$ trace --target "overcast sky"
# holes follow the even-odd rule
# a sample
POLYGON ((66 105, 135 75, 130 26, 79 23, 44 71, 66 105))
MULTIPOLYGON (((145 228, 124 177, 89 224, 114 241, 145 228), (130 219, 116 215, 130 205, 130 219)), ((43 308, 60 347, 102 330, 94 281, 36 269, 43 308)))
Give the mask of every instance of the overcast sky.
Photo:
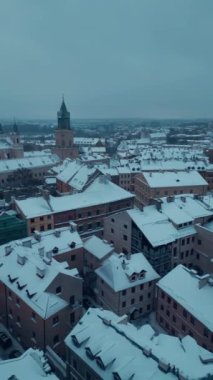
POLYGON ((130 117, 167 118, 213 117, 213 0, 0 0, 0 118, 55 118, 63 92, 68 107, 73 118, 130 117))

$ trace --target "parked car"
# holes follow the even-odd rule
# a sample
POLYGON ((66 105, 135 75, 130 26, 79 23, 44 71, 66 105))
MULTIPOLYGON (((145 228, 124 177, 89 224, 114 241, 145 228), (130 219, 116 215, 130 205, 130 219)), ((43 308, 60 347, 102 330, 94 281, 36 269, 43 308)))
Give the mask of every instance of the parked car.
POLYGON ((0 331, 0 344, 2 347, 2 348, 6 349, 12 346, 12 342, 11 338, 5 333, 6 332, 0 331))

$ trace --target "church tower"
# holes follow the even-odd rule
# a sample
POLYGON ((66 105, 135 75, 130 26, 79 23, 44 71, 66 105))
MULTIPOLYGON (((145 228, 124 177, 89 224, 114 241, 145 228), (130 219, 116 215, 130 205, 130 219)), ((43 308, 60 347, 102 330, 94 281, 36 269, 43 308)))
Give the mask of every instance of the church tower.
POLYGON ((55 135, 56 145, 54 151, 59 157, 62 160, 69 157, 69 158, 73 158, 77 156, 78 154, 75 147, 74 146, 74 142, 73 129, 71 128, 70 117, 70 112, 68 112, 65 103, 64 99, 63 97, 62 102, 60 109, 57 114, 58 122, 57 126, 55 130, 55 135))

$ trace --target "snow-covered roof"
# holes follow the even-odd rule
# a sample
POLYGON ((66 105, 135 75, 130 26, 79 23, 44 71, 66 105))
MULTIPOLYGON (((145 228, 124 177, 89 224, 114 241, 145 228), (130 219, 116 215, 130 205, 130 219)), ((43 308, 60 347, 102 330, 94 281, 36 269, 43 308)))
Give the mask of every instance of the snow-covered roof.
POLYGON ((74 137, 74 144, 79 145, 88 145, 92 146, 97 144, 100 140, 102 144, 105 144, 105 138, 91 137, 74 137))
POLYGON ((196 171, 180 171, 178 172, 151 172, 153 173, 142 172, 143 175, 146 181, 151 188, 159 188, 164 187, 162 188, 171 187, 183 187, 188 186, 186 187, 201 186, 208 186, 208 184, 202 176, 196 171))
POLYGON ((37 313, 44 319, 48 318, 53 314, 67 306, 67 302, 57 295, 52 293, 48 290, 52 282, 59 275, 65 275, 71 278, 78 276, 78 272, 77 269, 66 269, 68 265, 66 262, 60 263, 53 259, 51 257, 45 250, 39 251, 39 247, 35 245, 32 246, 20 245, 19 241, 13 241, 10 245, 6 244, 0 247, 0 277, 2 282, 21 299, 26 303, 37 313))
POLYGON ((54 155, 43 155, 45 156, 26 157, 17 159, 1 160, 0 161, 0 171, 1 173, 13 171, 20 169, 24 169, 22 168, 29 169, 40 168, 48 166, 55 165, 59 160, 58 156, 54 155))
POLYGON ((194 271, 187 268, 182 265, 178 265, 165 276, 158 282, 158 286, 168 294, 193 315, 197 319, 203 324, 213 333, 213 321, 212 317, 213 313, 213 290, 212 281, 206 281, 206 285, 201 286, 203 280, 205 283, 205 276, 201 277, 196 275, 194 271))
POLYGON ((140 252, 131 255, 126 258, 124 254, 114 254, 104 261, 104 262, 100 268, 96 269, 96 274, 106 282, 115 292, 120 291, 124 289, 130 288, 144 283, 155 280, 159 278, 159 276, 147 260, 144 255, 140 252), (142 272, 143 276, 138 276, 133 282, 130 277, 134 274, 140 275, 142 272))
POLYGON ((127 213, 140 230, 145 236, 151 244, 154 247, 171 243, 177 239, 196 234, 196 231, 193 225, 189 225, 189 223, 191 224, 193 219, 189 215, 188 219, 185 214, 177 213, 177 218, 170 209, 171 214, 166 210, 168 212, 164 212, 164 203, 162 203, 161 210, 158 210, 155 205, 145 206, 142 211, 138 209, 132 209, 126 211, 127 213), (177 228, 175 224, 179 225, 182 224, 182 228, 177 228), (185 226, 184 227, 184 223, 188 225, 185 226))
MULTIPOLYGON (((52 252, 53 257, 67 252, 77 248, 81 248, 83 245, 81 238, 77 230, 73 231, 71 227, 64 227, 35 233, 29 237, 20 240, 16 240, 16 244, 22 245, 30 241, 33 249, 39 250, 40 248, 44 248, 45 252, 52 252), (74 242, 75 244, 74 249, 70 245, 74 242), (57 248, 57 252, 53 252, 53 248, 57 248)), ((2 247, 0 245, 0 252, 2 251, 2 247)))
POLYGON ((0 361, 0 368, 1 380, 34 380, 58 380, 58 377, 54 374, 50 372, 52 372, 47 360, 44 355, 42 351, 36 350, 30 348, 19 357, 14 359, 4 360, 0 361))
POLYGON ((103 380, 107 380, 116 378, 112 375, 117 374, 121 379, 148 380, 176 380, 180 378, 193 380, 207 377, 208 374, 213 374, 213 354, 200 347, 192 337, 188 336, 181 339, 164 334, 156 335, 153 329, 148 324, 138 328, 127 322, 127 316, 119 317, 112 312, 98 309, 89 309, 86 313, 66 338, 65 341, 66 345, 79 357, 103 380), (207 363, 204 364, 202 360, 205 356, 207 363))
POLYGON ((28 198, 24 200, 17 200, 15 201, 18 208, 27 218, 31 218, 39 216, 57 213, 65 211, 78 209, 98 205, 105 204, 122 200, 128 200, 134 198, 134 195, 116 185, 110 181, 106 178, 102 176, 94 180, 94 181, 84 192, 77 194, 68 195, 57 197, 50 196, 48 202, 42 197, 34 197, 28 198))
POLYGON ((94 235, 85 240, 84 243, 84 248, 94 256, 99 259, 103 259, 106 256, 114 251, 114 246, 106 241, 101 239, 94 235))

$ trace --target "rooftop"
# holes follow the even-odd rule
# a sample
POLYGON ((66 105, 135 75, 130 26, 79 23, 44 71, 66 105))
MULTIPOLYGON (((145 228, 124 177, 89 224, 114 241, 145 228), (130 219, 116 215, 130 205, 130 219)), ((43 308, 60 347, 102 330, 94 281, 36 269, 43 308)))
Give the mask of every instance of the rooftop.
POLYGON ((198 276, 195 271, 187 268, 182 265, 178 265, 158 282, 158 286, 168 294, 174 299, 183 307, 187 310, 198 320, 203 324, 213 333, 213 321, 212 317, 213 313, 213 301, 212 303, 213 295, 213 281, 209 275, 202 276, 198 276))
POLYGON ((213 354, 200 347, 192 337, 188 336, 181 339, 164 334, 156 335, 153 329, 148 325, 137 328, 129 323, 126 316, 119 317, 115 314, 109 311, 94 309, 89 309, 79 322, 65 339, 65 344, 104 380, 117 379, 152 380, 173 380, 177 379, 190 380, 200 379, 205 377, 209 374, 213 375, 213 354))
POLYGON ((105 177, 102 176, 94 180, 94 182, 83 192, 78 194, 68 195, 57 197, 50 196, 48 201, 41 197, 36 197, 28 198, 24 200, 16 200, 15 202, 19 210, 23 213, 26 218, 30 218, 72 210, 89 207, 101 204, 105 204, 122 200, 128 200, 134 198, 134 195, 114 184, 105 177))
POLYGON ((94 256, 99 259, 102 259, 114 251, 114 247, 106 241, 103 240, 94 235, 85 240, 84 243, 84 248, 94 256))
POLYGON ((152 267, 142 253, 136 253, 131 255, 129 255, 127 259, 124 254, 114 254, 104 261, 101 267, 96 270, 96 274, 101 278, 116 292, 142 284, 150 281, 157 280, 159 276, 152 267))
POLYGON ((58 380, 58 378, 55 374, 51 373, 51 369, 46 358, 45 357, 42 351, 34 350, 31 348, 26 351, 20 357, 13 359, 8 360, 0 361, 0 366, 1 380, 44 380, 58 380))
POLYGON ((143 172, 143 175, 146 181, 151 188, 182 187, 205 186, 209 185, 208 184, 200 174, 196 171, 180 171, 170 172, 166 171, 164 172, 153 172, 151 173, 143 172))
POLYGON ((51 293, 50 288, 53 281, 60 275, 65 275, 69 277, 81 281, 78 275, 77 269, 66 269, 69 265, 65 262, 60 263, 53 259, 52 258, 52 252, 48 252, 38 245, 31 245, 31 239, 23 239, 21 245, 19 241, 15 241, 9 244, 6 244, 0 247, 0 277, 2 282, 21 299, 26 303, 38 314, 44 319, 48 318, 55 313, 67 306, 67 302, 62 298, 54 293, 51 293))

